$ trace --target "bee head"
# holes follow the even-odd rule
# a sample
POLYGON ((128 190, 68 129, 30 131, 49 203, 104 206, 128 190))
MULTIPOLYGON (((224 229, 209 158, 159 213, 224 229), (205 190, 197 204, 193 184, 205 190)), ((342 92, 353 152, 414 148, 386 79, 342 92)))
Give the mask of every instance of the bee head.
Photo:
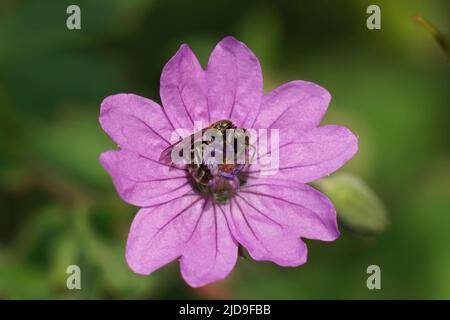
POLYGON ((211 127, 220 131, 223 133, 228 129, 234 129, 237 127, 229 120, 221 120, 212 124, 211 127))

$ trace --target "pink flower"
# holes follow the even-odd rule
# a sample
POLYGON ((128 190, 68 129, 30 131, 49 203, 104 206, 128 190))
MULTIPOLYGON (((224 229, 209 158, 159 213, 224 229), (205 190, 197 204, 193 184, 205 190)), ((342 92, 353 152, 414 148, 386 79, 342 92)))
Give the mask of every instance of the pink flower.
POLYGON ((135 273, 147 275, 179 257, 182 276, 191 287, 198 287, 226 277, 232 270, 237 260, 239 243, 245 247, 253 259, 271 261, 281 266, 299 266, 307 261, 307 247, 301 238, 334 241, 339 235, 334 207, 327 197, 306 184, 311 181, 329 175, 351 159, 358 149, 356 137, 347 128, 334 125, 318 126, 325 113, 331 97, 327 90, 311 82, 291 81, 263 95, 262 73, 258 59, 245 45, 232 37, 226 37, 215 47, 208 61, 207 69, 203 70, 191 49, 183 44, 175 55, 165 66, 161 74, 160 93, 163 107, 148 99, 132 94, 119 94, 107 97, 101 104, 100 122, 103 129, 119 145, 120 150, 103 152, 99 160, 111 176, 118 193, 123 200, 140 208, 131 226, 126 249, 126 258, 129 266, 135 273), (258 164, 248 164, 238 170, 234 166, 229 176, 221 175, 225 170, 204 165, 201 173, 206 180, 206 185, 198 180, 189 166, 174 166, 161 161, 161 155, 173 142, 169 139, 176 128, 185 128, 194 134, 194 121, 202 121, 206 126, 223 119, 230 120, 238 128, 279 129, 279 167, 275 175, 259 175, 265 169, 258 164), (217 184, 210 184, 214 178, 225 186, 226 196, 218 201, 217 184))

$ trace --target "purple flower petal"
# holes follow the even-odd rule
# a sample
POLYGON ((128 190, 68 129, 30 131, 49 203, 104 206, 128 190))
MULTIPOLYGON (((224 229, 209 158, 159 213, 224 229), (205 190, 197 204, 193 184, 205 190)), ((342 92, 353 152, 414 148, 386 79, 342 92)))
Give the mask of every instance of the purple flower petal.
MULTIPOLYGON (((132 223, 126 249, 126 259, 131 269, 138 274, 148 274, 179 257, 182 276, 190 286, 197 287, 222 279, 230 273, 236 263, 238 243, 243 244, 254 259, 272 261, 282 266, 299 266, 307 261, 307 247, 301 238, 331 241, 339 237, 334 206, 324 195, 305 184, 335 171, 353 156, 358 148, 358 141, 354 134, 344 127, 330 125, 318 127, 332 96, 323 88, 307 81, 293 81, 283 85, 263 96, 261 68, 258 60, 245 45, 232 37, 225 37, 212 51, 206 72, 202 69, 196 57, 187 45, 183 45, 162 70, 160 94, 164 108, 152 101, 132 94, 121 94, 108 97, 102 103, 100 115, 101 126, 120 147, 121 151, 109 151, 100 155, 100 162, 112 177, 114 185, 124 201, 142 207, 132 223), (217 204, 211 194, 218 191, 208 186, 201 187, 190 177, 188 168, 169 165, 160 161, 161 155, 171 145, 170 138, 175 129, 193 130, 194 121, 203 121, 203 127, 222 119, 230 119, 237 127, 263 129, 279 129, 279 165, 271 168, 261 162, 263 154, 258 155, 260 162, 247 168, 246 183, 239 187, 236 182, 236 193, 223 204, 217 204)), ((240 169, 228 177, 227 172, 211 171, 215 179, 232 178, 237 180, 240 169)))
POLYGON ((188 242, 183 251, 180 266, 181 272, 183 277, 188 284, 193 287, 198 287, 225 278, 233 269, 237 259, 237 243, 233 238, 227 225, 227 221, 221 211, 213 203, 209 202, 196 222, 192 233, 188 242))
POLYGON ((201 214, 203 205, 205 200, 193 194, 180 197, 170 202, 159 205, 154 207, 141 209, 134 219, 129 234, 126 249, 126 257, 129 267, 136 273, 146 275, 165 265, 180 256, 183 252, 186 242, 189 238, 196 221, 201 214))
POLYGON ((204 126, 209 126, 206 97, 206 73, 202 68, 195 55, 187 45, 183 44, 178 51, 165 66, 162 72, 160 84, 160 93, 163 105, 167 114, 175 128, 181 128, 193 131, 194 127, 194 121, 202 121, 204 126))
MULTIPOLYGON (((273 175, 277 178, 294 180, 304 184, 331 174, 342 166, 355 155, 358 149, 358 139, 351 131, 344 127, 333 125, 327 125, 307 131, 287 129, 280 129, 279 166, 273 168, 265 167, 259 163, 250 166, 248 173, 254 177, 261 177, 273 175), (258 175, 258 173, 264 173, 264 175, 258 175)), ((269 149, 268 155, 272 155, 269 149)))
POLYGON ((192 188, 187 179, 185 171, 174 167, 170 169, 167 165, 161 164, 154 160, 127 150, 119 151, 108 151, 101 154, 100 161, 102 165, 112 177, 114 186, 116 187, 118 193, 123 200, 131 204, 141 207, 150 206, 174 199, 192 190, 192 188))
POLYGON ((327 109, 331 96, 327 90, 316 84, 310 82, 297 80, 286 83, 264 95, 261 104, 260 112, 253 127, 266 129, 273 128, 296 128, 300 130, 312 129, 318 126, 327 109))
POLYGON ((240 192, 236 195, 246 214, 255 216, 255 218, 270 219, 274 224, 278 224, 287 229, 298 237, 303 237, 311 239, 326 241, 333 241, 339 237, 335 208, 327 197, 318 191, 307 185, 290 180, 280 180, 272 178, 266 178, 264 179, 252 179, 248 181, 246 185, 241 188, 240 192))
POLYGON ((162 109, 158 104, 148 99, 132 94, 118 94, 105 98, 102 103, 99 120, 101 125, 104 130, 121 148, 132 150, 149 158, 157 160, 162 150, 166 149, 170 144, 170 136, 173 129, 162 109))
POLYGON ((209 113, 209 123, 224 119, 232 120, 239 127, 249 128, 253 122, 258 112, 262 96, 262 71, 258 60, 246 45, 232 37, 226 37, 216 45, 209 59, 207 69, 207 82, 208 90, 207 94, 209 113))
POLYGON ((307 249, 305 243, 300 239, 288 228, 278 223, 276 223, 269 217, 260 213, 241 197, 233 197, 228 205, 217 206, 226 216, 230 229, 235 239, 247 249, 251 257, 256 260, 272 261, 281 266, 298 266, 305 263, 307 259, 307 249))

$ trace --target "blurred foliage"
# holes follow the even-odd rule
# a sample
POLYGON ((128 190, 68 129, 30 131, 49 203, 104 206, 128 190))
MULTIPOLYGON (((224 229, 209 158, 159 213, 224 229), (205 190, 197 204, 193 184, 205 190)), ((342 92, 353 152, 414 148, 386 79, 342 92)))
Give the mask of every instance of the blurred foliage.
POLYGON ((445 0, 417 1, 225 1, 204 1, 87 0, 69 1, 3 0, 0 4, 0 298, 291 298, 450 298, 450 214, 449 74, 448 61, 433 40, 412 18, 422 14, 445 35, 449 33, 449 3, 445 0), (266 91, 292 79, 304 79, 320 83, 332 93, 333 99, 324 122, 346 125, 360 136, 360 152, 341 172, 317 183, 335 202, 343 225, 340 240, 330 243, 309 241, 309 262, 300 268, 281 268, 269 263, 241 259, 228 279, 201 289, 191 290, 182 282, 176 262, 146 278, 133 274, 124 261, 124 248, 129 226, 137 209, 122 203, 118 198, 107 175, 98 163, 98 154, 115 146, 98 126, 99 104, 104 97, 119 92, 133 92, 159 101, 159 78, 162 67, 182 42, 189 43, 204 65, 213 46, 224 36, 230 33, 243 41, 260 57, 264 73, 266 91), (82 31, 68 31, 65 25, 67 6, 75 3, 82 8, 82 31), (366 267, 372 264, 380 265, 382 272, 382 291, 369 291, 366 287, 366 267), (382 14, 382 30, 369 31, 365 26, 368 4, 379 4, 382 14), (72 264, 80 265, 82 272, 82 291, 66 289, 66 267, 72 264), (370 238, 355 231, 372 231, 370 238), (390 227, 383 230, 388 218, 390 227))

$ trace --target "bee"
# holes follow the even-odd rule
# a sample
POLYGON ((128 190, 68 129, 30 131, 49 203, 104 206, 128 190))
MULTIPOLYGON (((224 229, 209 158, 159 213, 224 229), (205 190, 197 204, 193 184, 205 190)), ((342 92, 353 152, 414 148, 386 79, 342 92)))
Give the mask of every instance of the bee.
MULTIPOLYGON (((201 187, 213 188, 224 184, 227 180, 236 182, 236 176, 243 168, 246 164, 238 164, 237 160, 243 153, 248 154, 249 141, 249 137, 245 135, 246 130, 242 128, 238 128, 229 120, 220 120, 201 130, 201 134, 195 133, 181 140, 170 146, 161 153, 160 162, 172 166, 173 164, 171 155, 174 147, 180 144, 190 144, 190 161, 187 166, 188 171, 191 176, 197 185, 201 187), (216 153, 222 154, 222 160, 219 164, 209 163, 203 159, 204 152, 208 147, 212 152, 212 156, 216 153), (217 145, 213 136, 208 140, 204 140, 204 133, 211 129, 215 129, 223 137, 222 141, 222 145, 217 145), (233 152, 234 163, 226 163, 225 155, 230 151, 233 152), (226 130, 235 130, 233 135, 227 137, 226 130), (230 138, 235 140, 226 142, 226 140, 230 138), (232 150, 227 150, 231 144, 232 150), (244 146, 240 145, 243 141, 244 146)), ((183 157, 182 150, 179 155, 183 157)))

